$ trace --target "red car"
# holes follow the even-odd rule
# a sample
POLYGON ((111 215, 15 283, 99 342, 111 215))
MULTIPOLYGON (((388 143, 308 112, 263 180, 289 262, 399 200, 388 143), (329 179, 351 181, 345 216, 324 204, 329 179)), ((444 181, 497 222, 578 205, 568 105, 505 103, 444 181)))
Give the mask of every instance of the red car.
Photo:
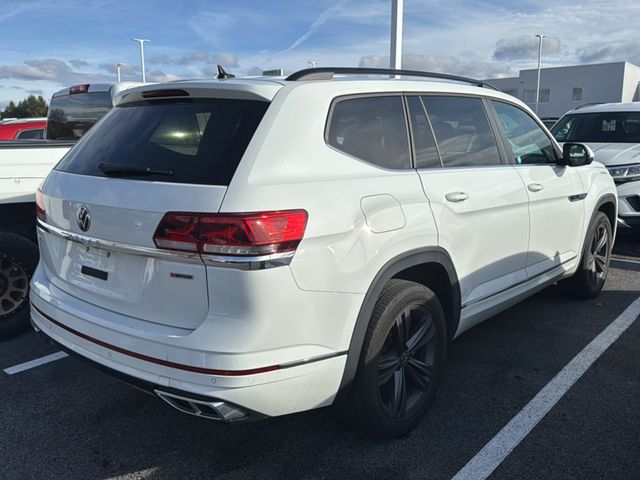
POLYGON ((0 141, 6 140, 42 139, 47 125, 47 118, 25 118, 23 119, 0 120, 0 141))

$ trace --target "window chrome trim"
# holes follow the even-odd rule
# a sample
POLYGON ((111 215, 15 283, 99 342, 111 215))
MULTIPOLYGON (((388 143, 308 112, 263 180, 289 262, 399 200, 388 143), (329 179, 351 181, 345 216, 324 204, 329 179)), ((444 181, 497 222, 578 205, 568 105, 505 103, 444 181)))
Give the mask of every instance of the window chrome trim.
POLYGON ((38 219, 38 228, 43 231, 62 238, 69 241, 90 247, 128 254, 135 255, 176 260, 177 259, 190 263, 202 263, 206 266, 232 268, 243 270, 259 270, 289 265, 296 251, 285 252, 255 256, 232 256, 205 254, 158 249, 153 247, 147 247, 100 239, 86 235, 67 231, 46 223, 38 219))

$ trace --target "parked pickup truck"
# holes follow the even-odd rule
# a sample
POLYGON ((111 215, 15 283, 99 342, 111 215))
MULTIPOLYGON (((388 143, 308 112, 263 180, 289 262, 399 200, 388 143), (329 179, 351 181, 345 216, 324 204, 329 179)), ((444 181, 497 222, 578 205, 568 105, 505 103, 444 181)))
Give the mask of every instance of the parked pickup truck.
POLYGON ((113 84, 83 84, 60 90, 53 95, 48 112, 46 136, 44 140, 14 141, 0 141, 0 338, 18 333, 26 327, 29 319, 28 296, 29 281, 38 261, 35 226, 36 213, 35 198, 37 187, 55 165, 84 133, 112 108, 116 96, 125 89, 141 84, 128 82, 113 84))
POLYGON ((46 128, 47 120, 46 118, 19 118, 21 119, 0 120, 0 141, 15 140, 40 139, 44 138, 44 132, 46 128))

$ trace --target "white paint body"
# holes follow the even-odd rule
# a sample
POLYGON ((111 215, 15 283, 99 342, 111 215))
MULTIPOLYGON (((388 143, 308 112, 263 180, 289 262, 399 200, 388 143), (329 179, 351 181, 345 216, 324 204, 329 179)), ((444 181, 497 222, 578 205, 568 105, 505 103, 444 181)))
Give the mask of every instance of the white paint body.
MULTIPOLYGON (((114 370, 155 384, 224 400, 266 415, 280 415, 332 404, 340 385, 356 320, 375 277, 387 263, 412 250, 438 246, 450 254, 460 284, 462 311, 456 335, 558 279, 572 274, 577 267, 589 220, 599 198, 616 190, 605 168, 596 163, 583 167, 498 165, 491 167, 390 171, 347 156, 325 144, 325 126, 332 101, 342 95, 393 92, 451 93, 502 99, 530 109, 507 95, 482 88, 439 82, 396 80, 348 80, 291 82, 256 79, 173 83, 168 88, 186 89, 193 97, 264 98, 272 101, 228 187, 178 184, 83 176, 53 171, 42 187, 49 226, 74 235, 83 234, 74 220, 81 203, 93 212, 92 238, 154 250, 153 233, 165 211, 244 212, 305 208, 309 218, 303 239, 289 265, 254 271, 211 266, 198 256, 134 255, 84 247, 40 228, 41 261, 31 283, 32 319, 36 326, 64 346, 114 370), (69 329, 111 345, 147 356, 196 367, 226 370, 245 370, 335 355, 328 359, 270 372, 232 377, 189 372, 133 358, 71 333, 69 329), (78 265, 84 261, 110 272, 109 283, 78 274, 78 265), (467 191, 470 201, 455 204, 446 200, 447 193, 467 191), (540 197, 528 191, 525 185, 531 178, 547 187, 540 197), (583 202, 559 202, 559 197, 586 192, 583 202), (170 271, 194 276, 190 281, 170 277, 170 271)), ((137 89, 128 94, 134 99, 143 90, 137 89)))

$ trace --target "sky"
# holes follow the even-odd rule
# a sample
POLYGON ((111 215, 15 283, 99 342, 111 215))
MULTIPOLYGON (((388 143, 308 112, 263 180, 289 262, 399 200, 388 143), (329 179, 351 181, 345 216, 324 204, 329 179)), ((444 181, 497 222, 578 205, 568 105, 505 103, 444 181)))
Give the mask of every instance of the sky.
MULTIPOLYGON (((124 63, 122 80, 140 80, 139 48, 133 37, 150 39, 145 48, 147 81, 167 81, 185 78, 211 78, 218 62, 234 74, 253 75, 265 69, 282 68, 289 72, 307 67, 310 60, 321 66, 388 66, 391 7, 391 0, 180 0, 0 0, 0 106, 31 94, 42 95, 48 100, 54 91, 73 84, 116 81, 115 64, 124 63)), ((627 61, 640 65, 640 32, 636 26, 640 13, 640 2, 636 0, 515 0, 404 0, 403 67, 464 75, 483 79, 516 75, 519 69, 536 67, 537 61, 537 33, 545 33, 543 66, 550 66, 627 61)))

